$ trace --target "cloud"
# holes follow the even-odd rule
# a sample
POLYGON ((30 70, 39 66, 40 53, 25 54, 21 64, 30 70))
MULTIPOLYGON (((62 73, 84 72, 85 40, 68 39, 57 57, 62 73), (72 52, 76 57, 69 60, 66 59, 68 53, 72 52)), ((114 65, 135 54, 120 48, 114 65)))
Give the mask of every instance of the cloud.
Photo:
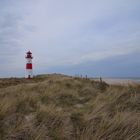
POLYGON ((28 29, 31 28, 31 25, 29 26, 23 23, 25 15, 22 10, 24 9, 24 5, 22 5, 20 5, 24 3, 19 3, 19 1, 15 0, 16 1, 10 0, 6 0, 4 1, 0 1, 0 59, 1 63, 0 64, 0 68, 2 75, 7 75, 6 74, 6 73, 10 73, 10 71, 16 71, 12 73, 19 73, 17 72, 20 66, 21 69, 21 64, 22 66, 24 62, 22 61, 21 57, 23 50, 23 46, 22 41, 27 32, 31 32, 32 30, 28 29), (22 6, 20 10, 19 7, 21 6, 22 6), (28 27, 29 28, 27 29, 26 27, 28 27), (5 71, 5 74, 4 73, 5 71))
MULTIPOLYGON (((101 61, 98 61, 98 63, 94 63, 93 61, 84 62, 77 65, 68 65, 53 67, 46 67, 44 71, 45 71, 48 73, 62 73, 70 75, 80 75, 82 74, 83 76, 87 75, 91 77, 101 77, 99 76, 106 77, 135 77, 139 78, 140 76, 139 72, 140 70, 140 62, 139 64, 140 56, 140 52, 136 52, 138 53, 134 53, 118 56, 114 56, 110 58, 107 58, 101 61)), ((43 73, 43 70, 42 71, 43 73)))
POLYGON ((135 52, 139 51, 140 37, 140 17, 139 13, 140 1, 138 0, 105 0, 107 1, 99 0, 73 0, 69 1, 63 0, 17 0, 7 0, 3 1, 0 1, 0 59, 5 64, 1 63, 0 66, 6 74, 8 68, 12 68, 12 70, 16 72, 18 69, 24 70, 24 64, 25 62, 24 57, 26 50, 32 50, 34 57, 34 70, 41 71, 37 68, 40 67, 43 69, 47 68, 54 66, 58 67, 61 66, 71 66, 89 62, 98 63, 104 60, 110 59, 115 56, 120 57, 131 54, 135 54, 135 52))

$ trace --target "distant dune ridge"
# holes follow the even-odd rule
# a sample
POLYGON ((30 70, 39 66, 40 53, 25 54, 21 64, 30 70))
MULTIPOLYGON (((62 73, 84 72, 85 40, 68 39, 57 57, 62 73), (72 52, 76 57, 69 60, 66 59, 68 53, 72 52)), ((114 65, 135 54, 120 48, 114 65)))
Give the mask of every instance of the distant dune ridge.
POLYGON ((125 86, 119 81, 113 83, 112 79, 102 79, 102 81, 95 79, 72 77, 64 75, 58 74, 53 74, 49 75, 42 75, 36 76, 32 79, 28 80, 23 78, 18 78, 0 79, 0 140, 139 140, 140 138, 140 83, 131 82, 125 86))

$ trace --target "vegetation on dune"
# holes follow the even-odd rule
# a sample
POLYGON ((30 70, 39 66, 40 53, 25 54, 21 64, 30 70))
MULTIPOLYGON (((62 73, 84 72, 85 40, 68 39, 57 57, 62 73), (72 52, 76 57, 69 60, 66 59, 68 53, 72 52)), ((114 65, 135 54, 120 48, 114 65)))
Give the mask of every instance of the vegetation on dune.
POLYGON ((21 79, 1 79, 0 82, 0 140, 139 140, 140 138, 140 85, 116 86, 110 86, 103 82, 97 82, 89 79, 75 78, 62 75, 45 75, 43 76, 38 76, 31 80, 21 79))

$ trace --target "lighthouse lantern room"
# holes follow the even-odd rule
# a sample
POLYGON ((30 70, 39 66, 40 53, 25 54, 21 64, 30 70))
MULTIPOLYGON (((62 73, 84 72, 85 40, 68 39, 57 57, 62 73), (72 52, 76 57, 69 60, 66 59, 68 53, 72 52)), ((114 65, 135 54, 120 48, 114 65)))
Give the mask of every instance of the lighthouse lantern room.
POLYGON ((26 76, 24 76, 28 79, 29 79, 33 78, 32 65, 32 58, 33 60, 32 54, 29 50, 26 54, 25 59, 26 57, 26 76))

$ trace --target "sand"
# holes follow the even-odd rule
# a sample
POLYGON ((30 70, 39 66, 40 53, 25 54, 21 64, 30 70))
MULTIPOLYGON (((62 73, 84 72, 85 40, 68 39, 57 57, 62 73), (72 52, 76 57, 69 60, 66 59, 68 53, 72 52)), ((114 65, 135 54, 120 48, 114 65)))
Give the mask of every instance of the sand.
MULTIPOLYGON (((115 78, 117 79, 113 78, 103 78, 101 79, 107 83, 107 84, 114 85, 123 85, 136 84, 140 84, 140 81, 129 79, 119 79, 115 78)), ((98 79, 94 79, 98 81, 100 80, 98 79)))

